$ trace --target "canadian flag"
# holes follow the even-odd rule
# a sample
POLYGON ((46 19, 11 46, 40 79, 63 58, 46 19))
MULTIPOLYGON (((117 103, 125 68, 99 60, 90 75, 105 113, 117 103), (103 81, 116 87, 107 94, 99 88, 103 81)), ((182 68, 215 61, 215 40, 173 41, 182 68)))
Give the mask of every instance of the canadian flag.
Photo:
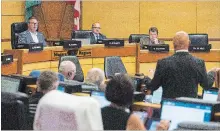
POLYGON ((80 0, 67 0, 67 3, 75 5, 74 6, 73 10, 74 12, 74 17, 73 15, 74 19, 74 25, 73 29, 75 30, 79 30, 80 26, 80 21, 79 23, 80 17, 80 0))

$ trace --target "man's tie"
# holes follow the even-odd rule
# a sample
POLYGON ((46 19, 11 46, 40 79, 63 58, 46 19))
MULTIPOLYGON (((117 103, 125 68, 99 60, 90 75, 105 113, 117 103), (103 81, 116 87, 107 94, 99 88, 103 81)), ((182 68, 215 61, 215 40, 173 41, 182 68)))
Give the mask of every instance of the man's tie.
POLYGON ((97 33, 96 37, 97 41, 99 39, 99 35, 97 33))

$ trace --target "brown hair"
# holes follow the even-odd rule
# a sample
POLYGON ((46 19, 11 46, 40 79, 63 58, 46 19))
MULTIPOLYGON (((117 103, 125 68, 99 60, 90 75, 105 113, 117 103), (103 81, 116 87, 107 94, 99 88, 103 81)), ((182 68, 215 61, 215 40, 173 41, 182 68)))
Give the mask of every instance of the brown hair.
POLYGON ((28 22, 32 19, 36 19, 36 20, 38 19, 34 16, 32 16, 28 18, 28 22))
POLYGON ((56 73, 52 71, 49 70, 45 71, 41 72, 41 73, 38 79, 37 78, 37 82, 38 88, 42 91, 47 91, 53 89, 53 84, 58 81, 58 77, 57 73, 56 73))
POLYGON ((158 35, 158 29, 155 27, 150 27, 149 29, 149 33, 152 32, 157 32, 158 35))

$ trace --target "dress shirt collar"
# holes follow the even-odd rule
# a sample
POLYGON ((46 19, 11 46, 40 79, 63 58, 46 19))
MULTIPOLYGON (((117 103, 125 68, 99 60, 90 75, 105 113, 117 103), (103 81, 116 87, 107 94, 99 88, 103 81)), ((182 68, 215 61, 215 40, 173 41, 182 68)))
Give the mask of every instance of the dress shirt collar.
POLYGON ((182 50, 177 50, 175 51, 176 53, 181 52, 187 52, 189 51, 184 49, 182 50))

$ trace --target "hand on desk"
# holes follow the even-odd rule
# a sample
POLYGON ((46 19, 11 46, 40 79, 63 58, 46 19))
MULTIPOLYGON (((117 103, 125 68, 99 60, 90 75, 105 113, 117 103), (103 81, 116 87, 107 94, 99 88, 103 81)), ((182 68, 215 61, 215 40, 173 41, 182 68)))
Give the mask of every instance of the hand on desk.
POLYGON ((161 120, 159 124, 157 126, 157 130, 168 130, 170 125, 170 121, 166 120, 161 120))

